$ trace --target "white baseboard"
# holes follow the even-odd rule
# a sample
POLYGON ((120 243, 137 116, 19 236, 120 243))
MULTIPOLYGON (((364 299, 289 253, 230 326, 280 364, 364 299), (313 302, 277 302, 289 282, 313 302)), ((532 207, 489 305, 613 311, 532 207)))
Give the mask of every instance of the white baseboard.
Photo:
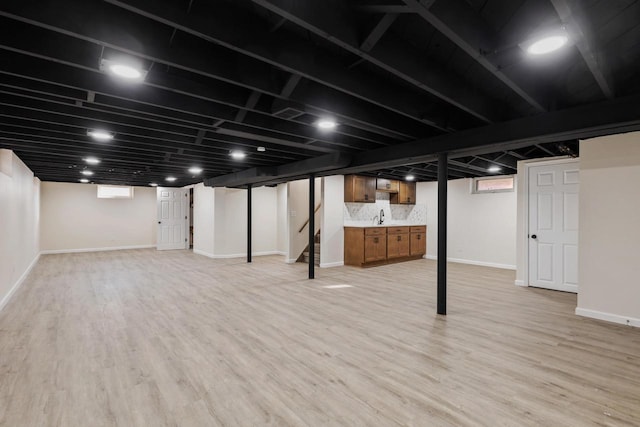
POLYGON ((36 256, 27 268, 11 288, 8 293, 4 296, 0 302, 0 311, 5 307, 11 298, 25 280, 33 268, 37 263, 40 257, 40 254, 37 254, 36 256))
MULTIPOLYGON (((223 254, 219 255, 217 254, 213 254, 203 251, 197 249, 193 249, 193 252, 196 254, 205 256, 214 259, 223 259, 240 258, 244 258, 248 255, 246 253, 228 254, 223 254)), ((252 252, 253 257, 259 256, 278 255, 285 255, 278 251, 264 251, 262 252, 252 252)))
POLYGON ((292 264, 297 262, 297 258, 295 259, 287 259, 284 261, 288 264, 292 264))
POLYGON ((320 263, 320 268, 328 268, 344 266, 344 262, 342 261, 338 261, 340 262, 324 263, 320 263))
POLYGON ((589 309, 579 308, 579 307, 575 309, 575 314, 580 316, 592 318, 625 325, 636 327, 640 327, 640 318, 636 318, 630 317, 609 313, 589 309))
MULTIPOLYGON (((516 266, 514 265, 503 264, 486 262, 454 258, 447 258, 447 262, 459 263, 466 264, 481 266, 496 268, 512 270, 516 270, 516 266)), ((425 255, 425 259, 437 260, 437 256, 429 255, 425 255)))
POLYGON ((524 280, 515 280, 514 284, 517 286, 526 287, 528 287, 529 286, 524 283, 524 280))
POLYGON ((143 249, 156 248, 156 245, 135 245, 133 246, 121 246, 113 247, 91 248, 69 249, 51 250, 47 250, 41 251, 41 254, 53 254, 76 253, 92 252, 113 251, 120 250, 143 249))

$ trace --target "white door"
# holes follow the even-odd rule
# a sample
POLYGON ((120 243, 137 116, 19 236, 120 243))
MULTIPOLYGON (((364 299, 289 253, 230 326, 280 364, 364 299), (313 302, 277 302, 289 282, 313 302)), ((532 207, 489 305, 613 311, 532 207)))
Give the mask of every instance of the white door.
POLYGON ((157 194, 158 223, 157 236, 157 250, 182 249, 186 249, 188 244, 186 231, 188 226, 187 209, 188 190, 177 188, 165 188, 157 187, 157 194))
POLYGON ((565 163, 534 166, 529 167, 529 286, 578 293, 578 210, 579 164, 576 160, 565 163))

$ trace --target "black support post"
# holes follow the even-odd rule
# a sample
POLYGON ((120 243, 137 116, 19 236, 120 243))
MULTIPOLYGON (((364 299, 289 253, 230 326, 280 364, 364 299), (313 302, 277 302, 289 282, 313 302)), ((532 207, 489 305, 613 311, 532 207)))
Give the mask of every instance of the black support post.
POLYGON ((447 297, 447 188, 448 166, 448 157, 447 153, 440 153, 438 163, 438 244, 437 267, 437 314, 446 315, 447 307, 446 301, 447 297))
POLYGON ((247 187, 247 262, 250 263, 252 262, 252 184, 248 184, 247 187))
POLYGON ((309 233, 308 237, 309 243, 309 256, 308 279, 314 279, 315 273, 314 268, 315 270, 315 223, 314 219, 315 201, 315 177, 312 173, 309 177, 309 219, 308 223, 309 229, 309 233))

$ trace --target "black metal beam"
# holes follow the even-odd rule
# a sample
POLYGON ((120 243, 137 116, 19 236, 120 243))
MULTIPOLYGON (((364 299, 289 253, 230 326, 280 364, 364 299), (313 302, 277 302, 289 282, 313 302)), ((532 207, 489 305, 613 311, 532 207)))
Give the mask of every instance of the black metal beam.
POLYGON ((500 45, 495 36, 490 33, 480 18, 467 2, 463 0, 451 0, 436 2, 429 7, 425 6, 421 0, 403 0, 412 10, 449 39, 478 63, 487 70, 539 112, 547 111, 539 100, 525 91, 522 87, 505 74, 500 66, 492 63, 485 53, 494 51, 500 45))
POLYGON ((368 5, 364 4, 355 6, 355 9, 360 10, 367 12, 374 13, 382 13, 386 14, 393 13, 391 14, 411 13, 415 13, 412 9, 405 5, 368 5))
POLYGON ((247 186, 247 262, 250 263, 252 262, 252 185, 250 182, 247 186))
POLYGON ((437 267, 437 313, 443 315, 447 315, 447 207, 448 199, 447 195, 448 175, 447 170, 448 164, 447 153, 439 153, 438 168, 438 244, 437 267))
MULTIPOLYGON (((420 54, 416 51, 410 50, 406 45, 392 42, 380 43, 370 52, 362 51, 352 24, 348 19, 348 15, 343 9, 347 6, 342 2, 332 2, 328 5, 326 0, 310 0, 303 2, 294 2, 287 0, 252 0, 257 4, 295 23, 305 29, 331 42, 440 99, 485 122, 492 122, 498 119, 494 107, 484 98, 479 98, 466 82, 456 79, 443 69, 439 69, 434 63, 425 64, 407 60, 420 54)), ((439 123, 432 121, 432 125, 442 127, 439 123)))
POLYGON ((360 47, 361 51, 370 52, 397 18, 398 14, 390 14, 388 13, 383 16, 370 32, 363 42, 361 43, 360 47))
POLYGON ((613 83, 606 63, 603 62, 603 57, 596 47, 594 34, 593 30, 589 28, 587 17, 579 17, 580 11, 572 8, 567 0, 550 0, 562 22, 566 24, 576 43, 575 43, 587 66, 604 95, 609 99, 614 99, 614 94, 613 83))
POLYGON ((315 204, 315 178, 314 174, 309 174, 309 196, 308 211, 309 215, 308 230, 308 251, 309 255, 308 278, 313 280, 315 276, 315 204))

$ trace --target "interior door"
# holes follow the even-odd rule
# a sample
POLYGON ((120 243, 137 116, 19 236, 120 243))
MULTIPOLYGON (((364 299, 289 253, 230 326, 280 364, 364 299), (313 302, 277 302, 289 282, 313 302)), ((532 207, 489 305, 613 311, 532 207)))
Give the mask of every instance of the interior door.
POLYGON ((529 167, 529 285, 531 286, 576 293, 578 289, 578 212, 579 166, 577 161, 567 163, 535 166, 529 167))
POLYGON ((183 249, 188 248, 187 230, 188 224, 188 212, 187 208, 188 194, 188 189, 172 188, 165 188, 157 187, 157 194, 158 225, 157 232, 157 250, 183 249))

